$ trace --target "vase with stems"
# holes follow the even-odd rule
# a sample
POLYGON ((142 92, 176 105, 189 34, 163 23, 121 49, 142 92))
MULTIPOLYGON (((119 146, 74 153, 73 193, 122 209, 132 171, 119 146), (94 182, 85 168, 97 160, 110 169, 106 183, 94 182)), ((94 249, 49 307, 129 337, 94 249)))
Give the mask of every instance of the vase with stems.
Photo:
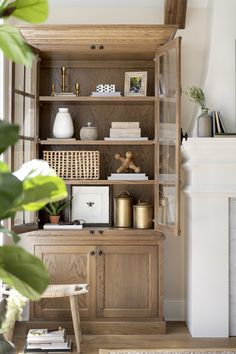
POLYGON ((197 136, 200 137, 212 137, 213 135, 212 117, 209 115, 208 110, 205 105, 205 96, 201 88, 199 88, 195 86, 191 86, 186 93, 191 99, 193 101, 199 104, 201 108, 201 113, 197 118, 197 136))

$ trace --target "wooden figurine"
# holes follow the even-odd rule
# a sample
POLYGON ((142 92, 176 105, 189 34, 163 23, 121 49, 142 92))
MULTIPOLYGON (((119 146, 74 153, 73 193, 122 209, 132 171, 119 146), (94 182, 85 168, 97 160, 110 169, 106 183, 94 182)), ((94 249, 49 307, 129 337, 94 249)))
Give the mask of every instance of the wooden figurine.
POLYGON ((132 152, 131 151, 127 151, 129 152, 126 152, 125 157, 122 157, 119 153, 115 154, 115 159, 120 160, 122 164, 117 170, 117 173, 121 173, 130 172, 130 170, 132 170, 136 173, 140 173, 141 172, 141 168, 135 165, 133 159, 134 161, 134 156, 132 152))

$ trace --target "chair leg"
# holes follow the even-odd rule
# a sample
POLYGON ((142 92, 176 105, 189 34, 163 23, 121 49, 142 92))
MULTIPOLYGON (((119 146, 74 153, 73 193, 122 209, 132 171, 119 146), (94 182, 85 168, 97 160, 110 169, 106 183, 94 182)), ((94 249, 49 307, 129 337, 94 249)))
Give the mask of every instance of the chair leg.
POLYGON ((80 319, 79 308, 77 300, 77 296, 73 295, 75 296, 70 296, 70 305, 72 318, 74 331, 75 339, 77 348, 77 352, 80 353, 80 349, 81 333, 80 319))

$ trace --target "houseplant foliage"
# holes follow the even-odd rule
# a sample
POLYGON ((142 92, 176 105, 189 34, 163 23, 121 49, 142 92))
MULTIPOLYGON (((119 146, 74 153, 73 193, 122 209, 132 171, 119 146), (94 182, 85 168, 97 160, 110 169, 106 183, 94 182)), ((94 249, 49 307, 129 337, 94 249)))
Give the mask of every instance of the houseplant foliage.
POLYGON ((62 201, 52 202, 48 204, 44 207, 45 210, 49 215, 51 223, 58 223, 58 222, 60 218, 60 213, 71 203, 71 199, 66 199, 68 200, 62 201), (54 218, 57 217, 56 219, 54 218))
POLYGON ((204 109, 205 107, 205 96, 201 88, 199 88, 195 86, 190 86, 192 87, 189 87, 186 93, 190 98, 193 101, 200 105, 201 109, 204 109))
MULTIPOLYGON (((40 294, 45 290, 48 284, 48 276, 46 268, 40 260, 15 244, 19 241, 19 236, 3 227, 1 221, 7 218, 12 217, 20 210, 36 211, 44 207, 47 203, 56 201, 67 197, 67 192, 64 182, 50 170, 42 166, 40 162, 38 168, 36 160, 32 165, 28 165, 15 174, 11 173, 7 165, 0 160, 0 231, 13 237, 14 244, 10 245, 5 245, 0 247, 0 278, 10 286, 16 289, 23 295, 32 300, 36 300, 40 298, 40 294)), ((43 21, 47 18, 48 8, 47 0, 17 0, 13 1, 5 0, 0 0, 0 18, 6 19, 11 16, 33 23, 43 21)), ((0 27, 0 46, 6 57, 18 63, 30 66, 33 58, 31 51, 16 28, 4 23, 0 27)), ((19 126, 9 124, 4 121, 0 121, 0 155, 10 146, 17 142, 18 138, 19 126)))

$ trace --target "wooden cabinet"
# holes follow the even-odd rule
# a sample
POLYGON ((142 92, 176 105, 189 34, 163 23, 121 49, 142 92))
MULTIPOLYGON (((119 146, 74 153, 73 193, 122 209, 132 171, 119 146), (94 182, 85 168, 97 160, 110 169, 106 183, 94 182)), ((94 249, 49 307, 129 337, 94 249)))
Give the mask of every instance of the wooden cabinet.
MULTIPOLYGON (((47 266, 52 284, 83 283, 89 283, 89 293, 79 297, 78 302, 82 320, 82 327, 88 333, 128 333, 132 334, 139 333, 164 333, 166 324, 163 320, 162 305, 163 298, 162 291, 162 237, 138 234, 134 236, 127 233, 125 237, 105 231, 105 235, 92 237, 87 235, 88 233, 83 230, 79 236, 76 232, 68 232, 66 236, 60 231, 45 235, 45 231, 39 230, 23 236, 24 245, 33 251, 47 266), (126 321, 126 327, 121 328, 126 321)), ((35 303, 31 303, 30 319, 34 324, 49 321, 59 321, 66 325, 71 318, 68 298, 59 299, 44 299, 35 303)))
MULTIPOLYGON (((100 179, 82 180, 66 179, 69 194, 73 185, 109 185, 111 202, 122 190, 129 190, 135 205, 140 199, 154 205, 154 214, 153 227, 147 230, 132 229, 115 229, 112 207, 110 226, 102 235, 94 233, 92 238, 86 229, 75 233, 81 242, 70 241, 70 232, 65 232, 60 241, 48 231, 36 230, 37 237, 32 238, 34 245, 32 249, 47 265, 52 283, 67 283, 88 282, 90 286, 89 295, 80 298, 81 316, 89 322, 103 323, 105 331, 116 327, 117 331, 122 321, 131 321, 136 330, 141 332, 147 322, 155 331, 159 325, 163 330, 162 271, 162 233, 176 235, 180 234, 179 219, 179 195, 180 179, 179 175, 180 123, 180 38, 173 39, 177 26, 145 25, 83 26, 50 26, 25 26, 20 28, 25 39, 38 53, 30 76, 26 69, 13 64, 12 103, 12 120, 21 124, 21 140, 14 150, 13 168, 35 156, 43 158, 43 151, 68 150, 96 150, 100 152, 100 179), (107 177, 116 171, 120 165, 114 157, 117 152, 124 156, 127 151, 132 151, 136 157, 135 162, 148 177, 147 180, 111 180, 107 177), (148 140, 105 140, 109 135, 111 123, 120 121, 139 122, 142 134, 148 140), (53 139, 53 123, 59 107, 67 107, 73 119, 75 140, 65 139, 53 139), (125 72, 147 72, 147 96, 124 96, 125 72), (60 68, 67 67, 67 92, 74 91, 75 82, 80 82, 80 96, 51 96, 51 85, 54 84, 56 93, 61 92, 60 68), (121 97, 96 97, 90 96, 99 83, 115 84, 116 90, 121 92, 121 97), (80 140, 80 130, 89 120, 98 128, 98 139, 91 141, 80 140), (45 242, 45 236, 50 238, 50 243, 45 242), (109 327, 108 320, 113 322, 113 327, 109 327)), ((31 306, 32 319, 46 318, 54 320, 68 315, 68 303, 63 300, 54 301, 45 299, 41 303, 31 306)), ((20 213, 15 220, 16 231, 31 229, 37 226, 37 215, 34 219, 26 213, 20 213)), ((38 215, 40 228, 47 220, 42 213, 38 215)))

